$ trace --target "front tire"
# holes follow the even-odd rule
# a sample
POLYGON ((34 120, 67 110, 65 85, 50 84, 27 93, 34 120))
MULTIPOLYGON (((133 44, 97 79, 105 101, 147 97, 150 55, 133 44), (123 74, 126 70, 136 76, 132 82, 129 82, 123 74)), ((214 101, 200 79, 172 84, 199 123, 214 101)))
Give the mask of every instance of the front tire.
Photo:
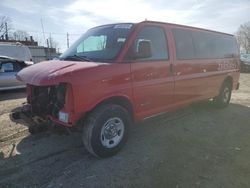
POLYGON ((86 149, 92 154, 98 157, 104 158, 112 156, 119 152, 125 144, 128 138, 129 128, 131 123, 131 119, 129 114, 126 109, 121 106, 114 104, 105 104, 107 105, 102 105, 98 107, 90 114, 88 116, 85 122, 83 130, 83 142, 86 149))
POLYGON ((230 82, 224 82, 220 90, 220 92, 218 96, 214 98, 215 105, 218 107, 222 108, 228 106, 228 105, 230 102, 231 97, 232 87, 230 82))

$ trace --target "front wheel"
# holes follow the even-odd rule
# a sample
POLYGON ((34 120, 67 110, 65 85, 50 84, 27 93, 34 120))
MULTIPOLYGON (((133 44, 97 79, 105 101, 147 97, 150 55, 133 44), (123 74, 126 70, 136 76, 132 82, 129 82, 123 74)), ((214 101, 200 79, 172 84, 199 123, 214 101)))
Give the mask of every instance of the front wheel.
POLYGON ((228 106, 229 102, 230 102, 232 89, 230 82, 224 82, 220 90, 220 92, 218 96, 214 98, 214 103, 215 101, 216 106, 220 107, 224 107, 228 106))
POLYGON ((129 114, 126 109, 118 105, 112 104, 108 104, 97 107, 87 118, 83 130, 83 141, 86 149, 91 153, 96 156, 104 158, 105 157, 109 157, 119 152, 126 142, 128 137, 129 127, 131 123, 131 119, 129 114))

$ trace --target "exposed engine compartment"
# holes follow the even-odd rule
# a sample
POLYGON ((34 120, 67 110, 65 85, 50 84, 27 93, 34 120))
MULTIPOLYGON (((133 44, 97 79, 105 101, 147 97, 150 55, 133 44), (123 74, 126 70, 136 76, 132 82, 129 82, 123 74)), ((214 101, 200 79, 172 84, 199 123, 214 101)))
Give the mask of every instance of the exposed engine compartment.
POLYGON ((29 102, 31 106, 31 110, 33 114, 41 117, 45 117, 48 115, 58 118, 58 114, 60 110, 64 107, 67 84, 62 83, 62 84, 57 85, 53 86, 30 86, 31 92, 28 101, 29 102))

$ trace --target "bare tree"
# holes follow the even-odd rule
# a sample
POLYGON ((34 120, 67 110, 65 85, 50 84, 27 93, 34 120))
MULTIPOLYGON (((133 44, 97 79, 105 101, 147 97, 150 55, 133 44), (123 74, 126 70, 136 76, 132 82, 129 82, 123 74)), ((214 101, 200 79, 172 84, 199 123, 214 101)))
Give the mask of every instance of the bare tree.
POLYGON ((5 16, 0 16, 0 37, 3 36, 5 37, 6 33, 8 36, 9 31, 12 29, 11 20, 9 17, 5 16))
POLYGON ((29 37, 29 36, 28 32, 22 30, 18 30, 14 32, 13 33, 13 39, 16 40, 22 41, 27 40, 25 39, 29 37))
POLYGON ((250 21, 248 22, 247 22, 241 25, 236 33, 236 37, 239 45, 240 45, 241 50, 245 52, 246 53, 250 53, 250 21))

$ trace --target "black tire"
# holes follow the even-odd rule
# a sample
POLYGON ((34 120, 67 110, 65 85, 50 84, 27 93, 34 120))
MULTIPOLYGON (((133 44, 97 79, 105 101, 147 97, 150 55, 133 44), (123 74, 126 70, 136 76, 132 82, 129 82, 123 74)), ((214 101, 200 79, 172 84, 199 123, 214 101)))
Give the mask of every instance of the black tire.
POLYGON ((112 156, 119 152, 125 144, 128 138, 129 128, 131 124, 131 118, 129 114, 126 109, 121 106, 114 104, 106 104, 98 107, 91 113, 88 116, 84 124, 83 133, 83 142, 86 149, 92 154, 98 157, 104 158, 112 156), (111 127, 115 127, 117 124, 113 121, 118 121, 118 125, 121 127, 124 127, 124 129, 115 128, 115 132, 111 127), (112 140, 114 138, 118 138, 119 142, 117 141, 112 140), (113 138, 106 138, 107 137, 111 137, 114 136, 113 138), (118 134, 120 130, 120 135, 118 134), (107 142, 109 139, 111 141, 107 142), (107 146, 105 146, 106 141, 107 146))
POLYGON ((227 81, 223 83, 218 96, 214 98, 214 102, 217 107, 223 108, 227 106, 230 102, 231 97, 232 87, 231 83, 228 81, 227 81))

